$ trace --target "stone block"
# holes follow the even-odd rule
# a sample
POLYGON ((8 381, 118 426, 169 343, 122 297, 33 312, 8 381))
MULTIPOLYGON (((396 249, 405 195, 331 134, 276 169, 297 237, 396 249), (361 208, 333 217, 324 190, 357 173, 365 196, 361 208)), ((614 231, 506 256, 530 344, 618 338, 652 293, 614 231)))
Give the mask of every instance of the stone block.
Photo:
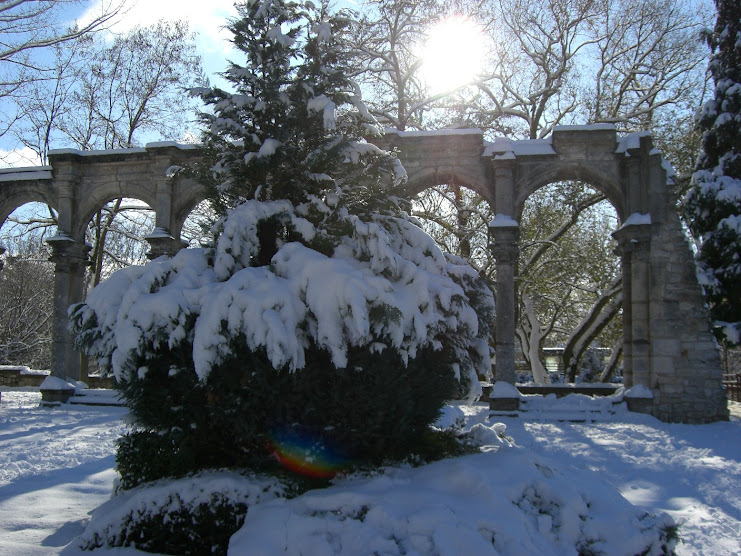
POLYGON ((502 398, 500 397, 496 398, 489 398, 490 410, 495 411, 519 411, 520 405, 520 398, 502 398))
POLYGON ((626 398, 625 400, 629 411, 638 413, 649 414, 653 414, 654 404, 654 399, 648 398, 626 398))

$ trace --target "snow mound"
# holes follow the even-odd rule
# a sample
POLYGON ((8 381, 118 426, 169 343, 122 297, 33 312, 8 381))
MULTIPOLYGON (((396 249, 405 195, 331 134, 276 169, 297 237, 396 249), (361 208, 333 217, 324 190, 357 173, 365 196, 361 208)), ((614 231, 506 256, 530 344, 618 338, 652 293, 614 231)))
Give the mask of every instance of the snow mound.
POLYGON ((654 516, 632 506, 613 488, 591 474, 572 470, 565 474, 546 459, 520 449, 508 449, 438 462, 419 468, 392 468, 375 477, 348 480, 326 489, 311 491, 292 500, 276 499, 251 508, 241 529, 231 538, 229 554, 271 555, 276 554, 354 554, 433 554, 457 556, 462 554, 523 556, 589 553, 607 553, 615 555, 661 554, 674 543, 665 537, 675 524, 668 515, 654 516))

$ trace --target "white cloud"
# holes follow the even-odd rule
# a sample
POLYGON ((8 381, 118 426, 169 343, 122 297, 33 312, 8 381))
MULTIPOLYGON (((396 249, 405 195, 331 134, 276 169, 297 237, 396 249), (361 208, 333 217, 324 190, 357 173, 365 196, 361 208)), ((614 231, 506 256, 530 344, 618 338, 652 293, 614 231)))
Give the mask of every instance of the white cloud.
MULTIPOLYGON (((119 15, 111 29, 115 33, 124 33, 137 26, 152 25, 161 19, 170 20, 185 20, 189 25, 191 31, 197 33, 197 46, 204 60, 205 71, 209 74, 224 70, 226 59, 234 51, 229 41, 231 35, 224 27, 229 19, 236 16, 233 0, 210 0, 206 2, 190 0, 128 0, 124 9, 119 15)), ((78 19, 82 24, 98 15, 112 0, 94 0, 78 19)))
POLYGON ((0 168, 20 167, 37 166, 41 164, 40 158, 38 156, 33 150, 27 147, 19 149, 6 150, 0 149, 0 168))

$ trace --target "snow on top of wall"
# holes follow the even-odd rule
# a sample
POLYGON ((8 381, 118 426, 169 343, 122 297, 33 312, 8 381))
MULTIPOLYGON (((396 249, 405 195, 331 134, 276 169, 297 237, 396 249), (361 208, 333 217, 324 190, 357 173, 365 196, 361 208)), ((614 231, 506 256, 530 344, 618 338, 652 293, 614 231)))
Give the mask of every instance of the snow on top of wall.
POLYGON ((394 134, 403 137, 417 137, 436 136, 459 135, 483 135, 483 130, 476 128, 444 129, 421 131, 402 131, 392 128, 384 128, 384 134, 394 134))
POLYGON ((91 150, 82 150, 70 148, 56 149, 50 150, 48 154, 50 156, 70 154, 87 157, 110 154, 131 153, 145 153, 147 152, 145 148, 135 147, 137 148, 123 148, 113 149, 91 150))
POLYGON ((183 150, 192 150, 200 148, 200 145, 196 144, 188 143, 186 144, 173 141, 161 141, 157 142, 149 142, 145 144, 145 149, 160 148, 174 147, 183 150))
POLYGON ((510 216, 502 214, 496 214, 489 224, 489 227, 519 227, 519 223, 510 216))
POLYGON ((490 156, 497 155, 496 159, 505 159, 520 156, 556 155, 556 153, 553 148, 551 138, 541 139, 519 140, 513 140, 501 137, 497 137, 491 142, 487 142, 483 156, 490 156))
POLYGON ((172 141, 162 141, 158 142, 152 142, 146 143, 145 147, 118 148, 114 149, 88 150, 82 150, 71 148, 53 149, 48 152, 49 156, 71 154, 88 157, 110 154, 133 153, 146 153, 149 149, 168 148, 173 147, 182 150, 194 150, 202 147, 197 144, 185 144, 172 141))
POLYGON ((642 225, 651 224, 652 222, 650 214, 646 213, 647 214, 637 213, 637 212, 630 215, 626 220, 621 227, 621 229, 629 226, 638 225, 642 225))
POLYGON ((52 179, 52 170, 51 166, 36 166, 32 167, 26 167, 6 168, 0 169, 0 182, 32 180, 43 180, 52 179))
POLYGON ((648 131, 637 131, 618 138, 618 143, 615 153, 624 153, 628 156, 627 150, 640 148, 640 139, 643 137, 650 137, 651 133, 648 131))
POLYGON ((571 131, 611 131, 616 129, 615 125, 611 123, 592 123, 594 124, 576 125, 564 125, 554 126, 553 131, 554 133, 558 132, 571 131))

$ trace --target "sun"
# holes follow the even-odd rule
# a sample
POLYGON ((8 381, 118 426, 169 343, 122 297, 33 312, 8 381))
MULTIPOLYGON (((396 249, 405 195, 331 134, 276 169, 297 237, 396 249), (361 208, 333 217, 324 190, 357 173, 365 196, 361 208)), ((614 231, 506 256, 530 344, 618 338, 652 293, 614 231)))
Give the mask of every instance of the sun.
POLYGON ((422 64, 421 69, 422 77, 433 93, 439 93, 453 90, 473 81, 483 70, 485 47, 485 39, 482 27, 465 16, 450 16, 438 22, 431 27, 421 51, 422 64))

